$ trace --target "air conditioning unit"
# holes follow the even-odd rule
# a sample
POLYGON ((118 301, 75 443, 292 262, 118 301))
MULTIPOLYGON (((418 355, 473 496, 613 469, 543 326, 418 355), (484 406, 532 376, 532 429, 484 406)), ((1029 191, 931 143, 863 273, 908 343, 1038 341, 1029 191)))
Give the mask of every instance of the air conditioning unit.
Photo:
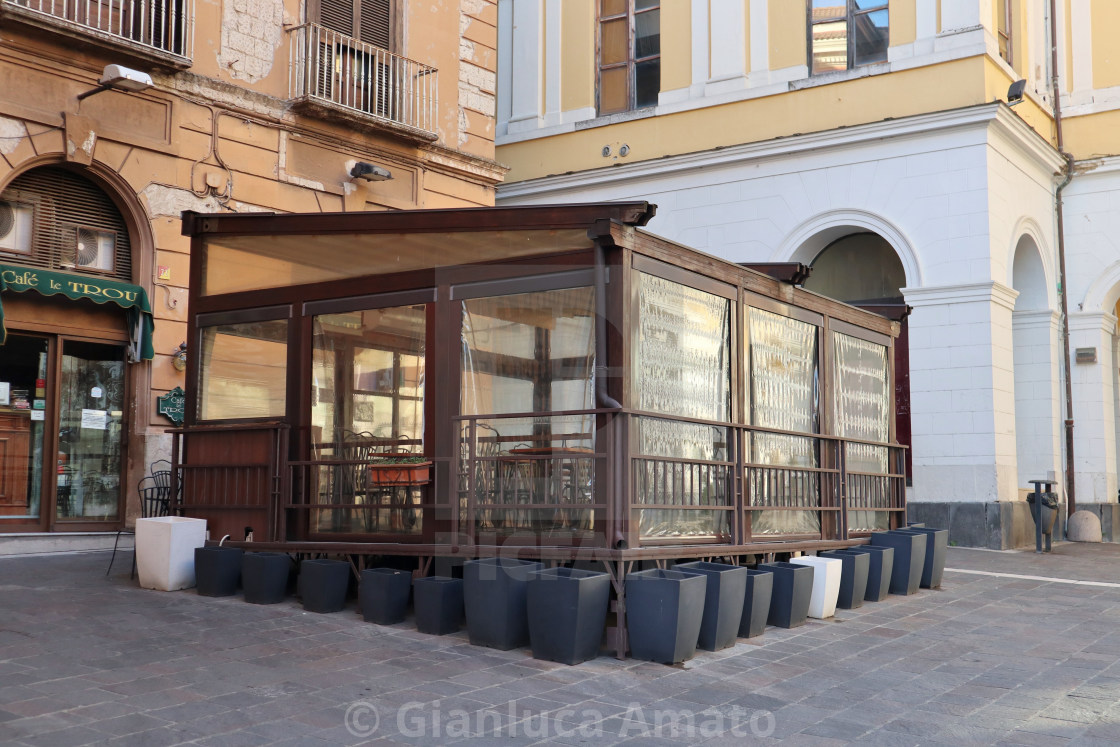
POLYGON ((0 201, 0 251, 17 252, 23 254, 29 254, 31 250, 31 242, 33 219, 33 206, 26 204, 4 201, 0 201))
POLYGON ((94 270, 113 271, 116 237, 116 232, 80 227, 76 233, 76 247, 74 264, 76 268, 94 270))

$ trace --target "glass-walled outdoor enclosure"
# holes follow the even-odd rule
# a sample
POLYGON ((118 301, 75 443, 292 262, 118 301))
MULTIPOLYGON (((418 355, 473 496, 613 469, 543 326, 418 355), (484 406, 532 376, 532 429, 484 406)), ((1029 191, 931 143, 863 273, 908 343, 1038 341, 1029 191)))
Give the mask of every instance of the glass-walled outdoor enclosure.
MULTIPOLYGON (((206 433, 251 428, 274 433, 279 462, 254 504, 271 541, 610 548, 834 541, 899 524, 905 507, 900 447, 892 443, 891 322, 635 230, 653 214, 646 203, 324 216, 195 216, 186 223, 194 237, 192 270, 207 280, 192 288, 191 337, 201 354, 191 359, 185 443, 205 444, 206 433)), ((184 473, 222 472, 222 479, 194 480, 205 492, 182 499, 212 511, 249 505, 228 495, 237 469, 197 446, 184 451, 184 473)))

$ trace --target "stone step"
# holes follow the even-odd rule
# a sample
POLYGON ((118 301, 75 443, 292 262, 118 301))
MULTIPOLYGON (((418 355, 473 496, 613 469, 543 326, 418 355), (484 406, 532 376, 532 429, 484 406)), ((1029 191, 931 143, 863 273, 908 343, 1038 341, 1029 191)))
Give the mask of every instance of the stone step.
MULTIPOLYGON (((112 550, 117 537, 117 532, 75 532, 71 533, 0 533, 0 556, 97 551, 104 550, 112 550)), ((118 550, 132 551, 134 535, 130 532, 121 534, 118 550)))

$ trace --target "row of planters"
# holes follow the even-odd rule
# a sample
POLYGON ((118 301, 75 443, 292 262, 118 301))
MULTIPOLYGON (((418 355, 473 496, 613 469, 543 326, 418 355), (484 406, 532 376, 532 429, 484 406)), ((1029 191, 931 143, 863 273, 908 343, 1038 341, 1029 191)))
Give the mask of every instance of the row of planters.
MULTIPOLYGON (((792 629, 812 618, 830 618, 837 608, 850 609, 886 598, 887 594, 913 594, 920 588, 940 587, 948 532, 917 526, 871 535, 871 544, 761 565, 753 568, 700 561, 629 573, 625 579, 626 622, 632 657, 671 664, 692 658, 697 648, 714 651, 734 645, 736 639, 760 636, 767 625, 792 629)), ((362 571, 358 602, 365 621, 386 625, 404 621, 411 593, 418 631, 439 635, 457 632, 465 622, 471 644, 506 650, 530 645, 535 658, 573 665, 599 656, 612 586, 608 573, 560 567, 547 569, 539 562, 502 558, 466 561, 462 579, 435 577, 413 579, 410 572, 383 567, 362 571)), ((247 553, 231 548, 208 547, 196 549, 196 575, 199 595, 223 596, 235 594, 240 581, 247 602, 266 604, 285 599, 293 563, 287 554, 247 553)), ((300 564, 299 590, 305 610, 334 613, 345 606, 351 566, 345 561, 307 559, 300 564)))

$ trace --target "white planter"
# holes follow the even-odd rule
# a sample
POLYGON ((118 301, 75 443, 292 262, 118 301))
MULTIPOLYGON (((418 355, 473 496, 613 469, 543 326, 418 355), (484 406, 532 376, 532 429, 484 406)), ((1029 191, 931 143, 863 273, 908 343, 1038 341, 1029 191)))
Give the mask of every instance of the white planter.
POLYGON ((171 591, 193 587, 195 583, 194 550, 205 545, 206 520, 169 516, 137 519, 135 534, 135 546, 137 568, 140 586, 144 588, 171 591))
POLYGON ((808 565, 814 567, 813 584, 809 607, 808 616, 813 618, 822 619, 834 616, 838 598, 843 564, 841 560, 809 556, 792 558, 790 562, 795 564, 808 565))

